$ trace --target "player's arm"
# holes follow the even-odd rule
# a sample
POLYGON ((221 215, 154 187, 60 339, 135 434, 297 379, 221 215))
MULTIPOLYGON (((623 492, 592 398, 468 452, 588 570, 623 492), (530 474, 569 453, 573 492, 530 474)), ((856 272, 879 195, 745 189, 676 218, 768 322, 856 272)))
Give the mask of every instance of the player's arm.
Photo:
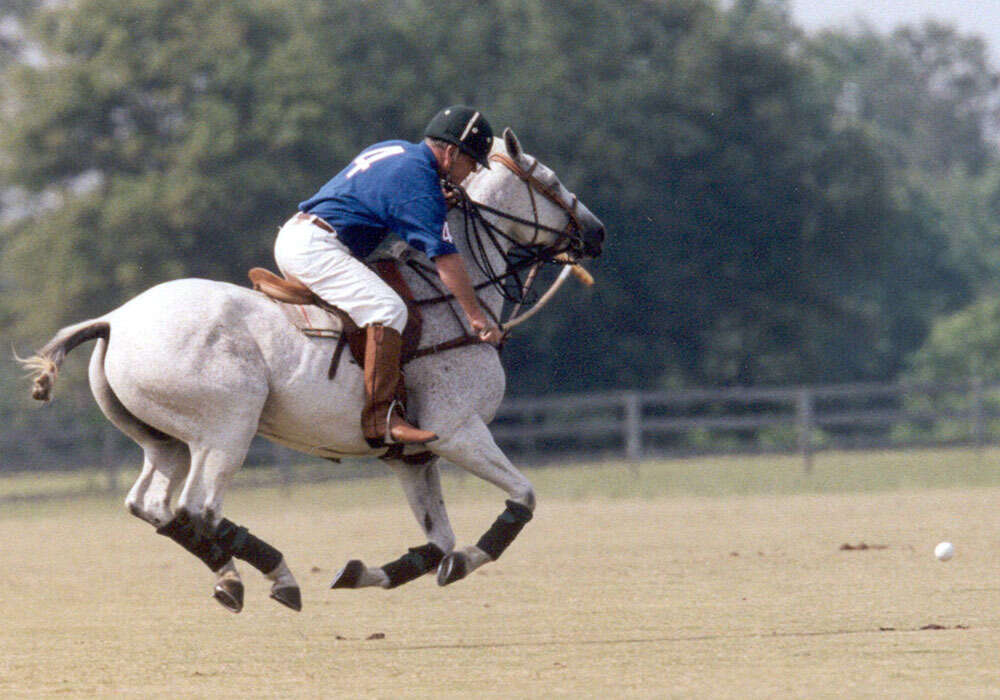
POLYGON ((461 255, 457 253, 453 253, 438 256, 433 259, 442 282, 454 296, 468 317, 471 326, 481 339, 495 345, 502 341, 502 332, 488 317, 480 306, 461 255))
POLYGON ((441 201, 433 197, 421 196, 395 206, 392 224, 394 230, 412 246, 424 253, 434 261, 440 278, 449 291, 453 294, 467 316, 471 327, 483 341, 499 345, 503 336, 502 332, 488 317, 478 302, 464 262, 451 240, 444 222, 445 210, 441 201))

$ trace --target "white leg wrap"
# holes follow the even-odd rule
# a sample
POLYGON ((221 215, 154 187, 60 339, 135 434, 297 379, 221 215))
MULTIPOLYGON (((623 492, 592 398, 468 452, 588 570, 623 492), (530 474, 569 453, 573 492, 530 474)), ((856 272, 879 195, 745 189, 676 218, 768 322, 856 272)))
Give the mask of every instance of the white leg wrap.
POLYGON ((228 562, 215 572, 218 579, 231 578, 229 579, 241 580, 240 574, 236 568, 234 562, 231 558, 228 562))
POLYGON ((468 564, 468 568, 470 572, 492 561, 491 557, 475 545, 470 545, 465 547, 461 550, 466 557, 468 564))
POLYGON ((390 584, 388 577, 381 568, 370 568, 366 567, 366 569, 360 580, 358 587, 378 586, 384 588, 388 588, 390 584))
POLYGON ((278 566, 273 570, 265 575, 266 578, 274 582, 276 587, 287 587, 285 586, 297 587, 298 585, 295 579, 286 563, 283 557, 278 566))

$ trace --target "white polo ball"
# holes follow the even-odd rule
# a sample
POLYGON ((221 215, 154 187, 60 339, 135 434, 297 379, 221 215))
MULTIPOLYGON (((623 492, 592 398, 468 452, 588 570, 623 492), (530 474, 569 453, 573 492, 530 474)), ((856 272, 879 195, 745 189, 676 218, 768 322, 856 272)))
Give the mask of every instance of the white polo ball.
POLYGON ((952 543, 948 542, 939 542, 934 549, 934 553, 936 558, 941 561, 949 561, 954 555, 955 549, 952 543))

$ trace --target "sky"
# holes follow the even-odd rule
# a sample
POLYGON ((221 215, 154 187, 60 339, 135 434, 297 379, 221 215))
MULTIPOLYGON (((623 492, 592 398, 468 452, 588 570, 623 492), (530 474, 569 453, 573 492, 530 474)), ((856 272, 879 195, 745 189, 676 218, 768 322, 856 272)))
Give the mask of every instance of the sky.
POLYGON ((854 25, 857 18, 862 18, 876 29, 885 32, 904 24, 918 24, 927 19, 940 20, 955 25, 962 34, 978 34, 986 39, 993 65, 1000 65, 1000 0, 789 0, 795 23, 809 31, 827 27, 849 27, 854 25))

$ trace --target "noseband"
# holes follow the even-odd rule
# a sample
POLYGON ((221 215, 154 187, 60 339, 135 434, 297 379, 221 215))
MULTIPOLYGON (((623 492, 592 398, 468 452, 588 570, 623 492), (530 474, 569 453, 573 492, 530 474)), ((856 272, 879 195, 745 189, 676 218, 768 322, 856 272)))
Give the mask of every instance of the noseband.
POLYGON ((519 223, 530 225, 534 228, 536 237, 541 230, 553 233, 559 237, 556 246, 564 240, 569 240, 575 248, 582 250, 583 244, 580 234, 582 227, 576 212, 578 199, 574 193, 571 201, 568 205, 559 197, 557 192, 534 176, 533 172, 538 164, 536 158, 527 169, 523 169, 515 160, 503 153, 495 153, 489 156, 490 161, 500 163, 517 176, 527 187, 531 203, 534 221, 523 220, 481 205, 481 208, 519 223), (567 214, 567 225, 561 230, 542 225, 539 220, 536 194, 540 195, 567 214))

